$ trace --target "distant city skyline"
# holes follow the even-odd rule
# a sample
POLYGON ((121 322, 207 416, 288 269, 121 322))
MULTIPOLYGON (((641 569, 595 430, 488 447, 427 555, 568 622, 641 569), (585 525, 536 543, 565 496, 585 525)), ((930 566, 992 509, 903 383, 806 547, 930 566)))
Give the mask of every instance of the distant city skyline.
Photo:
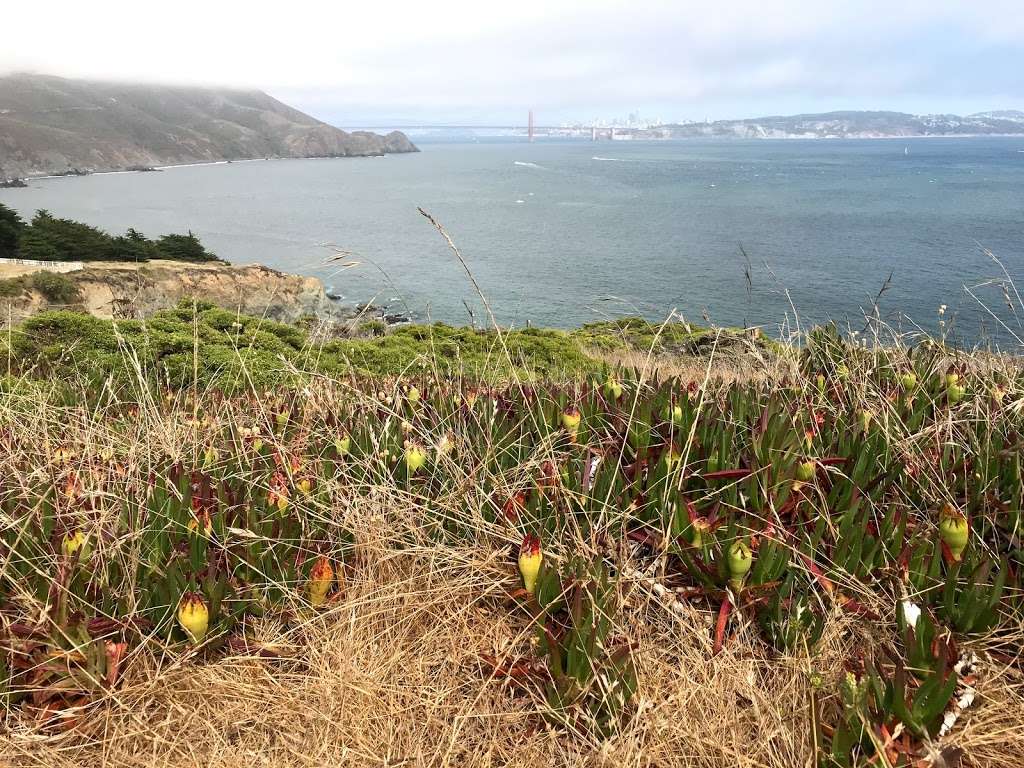
POLYGON ((276 13, 239 13, 234 4, 180 0, 172 10, 123 0, 55 1, 47 4, 15 2, 4 11, 5 43, 0 50, 0 72, 25 70, 75 77, 258 88, 334 124, 390 122, 483 124, 517 122, 531 108, 540 120, 555 124, 633 112, 670 119, 729 119, 838 110, 892 110, 918 114, 1024 108, 1024 15, 1017 0, 859 0, 854 4, 811 0, 735 0, 719 6, 693 0, 531 0, 482 6, 465 0, 439 0, 429 5, 399 0, 382 7, 295 2, 276 13))
MULTIPOLYGON (((924 115, 955 114, 962 117, 978 114, 1006 111, 1024 112, 1011 106, 999 106, 968 113, 958 113, 948 110, 925 113, 915 113, 907 110, 847 109, 784 113, 766 113, 738 117, 720 116, 672 116, 648 115, 636 109, 632 112, 584 119, 552 120, 535 112, 536 125, 540 127, 559 128, 590 128, 631 127, 640 128, 678 124, 725 122, 771 117, 789 117, 804 114, 826 114, 838 112, 889 112, 924 115)), ((507 120, 496 119, 473 122, 460 122, 456 120, 441 120, 425 121, 406 118, 374 118, 363 120, 348 118, 340 122, 327 121, 344 128, 439 128, 454 127, 470 129, 503 128, 527 128, 528 110, 507 120)))

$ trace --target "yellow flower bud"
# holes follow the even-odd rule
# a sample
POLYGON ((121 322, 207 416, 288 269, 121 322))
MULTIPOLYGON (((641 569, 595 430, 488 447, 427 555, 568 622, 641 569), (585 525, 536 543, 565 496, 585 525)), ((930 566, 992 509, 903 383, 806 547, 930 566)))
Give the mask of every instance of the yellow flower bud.
POLYGON ((670 470, 676 466, 682 459, 682 453, 673 444, 669 449, 666 455, 666 465, 670 470))
POLYGON ((968 520, 964 514, 947 503, 943 508, 940 514, 939 530, 941 539, 949 549, 954 561, 960 561, 963 553, 969 542, 970 529, 968 520))
POLYGON ((208 468, 214 465, 218 458, 218 453, 215 447, 209 446, 204 450, 203 465, 204 468, 208 468))
POLYGON ((860 423, 861 431, 866 434, 868 432, 873 419, 873 413, 869 410, 864 409, 864 410, 859 411, 858 417, 860 423))
POLYGON ((179 604, 177 616, 179 624, 189 636, 194 644, 200 644, 205 637, 208 629, 209 617, 209 611, 206 603, 200 593, 188 592, 183 595, 179 604))
POLYGON ((607 400, 616 401, 623 395, 623 385, 616 379, 609 377, 606 381, 603 388, 604 394, 607 400))
POLYGON ((816 465, 814 461, 809 460, 798 464, 796 468, 796 477, 799 482, 804 483, 810 482, 814 479, 816 472, 816 465))
MULTIPOLYGON (((200 516, 202 520, 202 529, 205 536, 209 537, 212 532, 212 522, 208 512, 203 512, 200 516)), ((190 533, 194 533, 198 531, 200 526, 200 517, 193 516, 189 521, 187 525, 187 528, 190 533)))
POLYGON ((91 552, 91 547, 89 543, 88 538, 80 529, 75 531, 67 533, 62 541, 62 551, 65 557, 70 558, 78 554, 80 559, 84 560, 88 558, 91 552))
POLYGON ((568 408, 561 413, 561 423, 563 427, 570 436, 575 438, 581 422, 581 414, 576 408, 568 408))
POLYGON ((328 558, 324 556, 320 556, 312 567, 308 584, 310 602, 315 607, 320 607, 325 601, 334 583, 334 571, 328 558))
POLYGON ((704 535, 710 531, 711 527, 706 517, 701 517, 693 521, 692 526, 692 537, 691 544, 694 548, 701 549, 704 543, 704 535))
POLYGON ((746 576, 752 567, 753 555, 750 547, 744 541, 737 539, 729 548, 727 554, 727 565, 730 577, 729 581, 731 586, 737 591, 741 590, 746 576))
POLYGON ((409 443, 406 447, 404 456, 405 464, 410 475, 414 474, 424 466, 427 458, 425 452, 416 443, 409 443))
POLYGON ((527 534, 521 544, 518 565, 523 581, 524 589, 531 595, 535 594, 537 581, 543 558, 540 539, 532 534, 527 534))
POLYGON ((966 387, 959 385, 954 385, 950 386, 947 386, 946 393, 947 400, 951 405, 955 405, 961 402, 966 395, 966 387))

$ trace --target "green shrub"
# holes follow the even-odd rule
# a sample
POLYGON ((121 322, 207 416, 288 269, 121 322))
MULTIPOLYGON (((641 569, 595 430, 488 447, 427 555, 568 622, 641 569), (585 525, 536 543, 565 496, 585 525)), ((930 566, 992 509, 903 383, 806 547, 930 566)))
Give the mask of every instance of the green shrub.
POLYGON ((31 287, 38 291, 51 303, 60 304, 72 304, 81 302, 81 295, 77 283, 71 278, 64 274, 44 271, 34 273, 30 277, 31 287))
POLYGON ((24 294, 27 288, 27 280, 23 277, 16 277, 0 280, 0 297, 9 298, 13 298, 18 297, 24 294))

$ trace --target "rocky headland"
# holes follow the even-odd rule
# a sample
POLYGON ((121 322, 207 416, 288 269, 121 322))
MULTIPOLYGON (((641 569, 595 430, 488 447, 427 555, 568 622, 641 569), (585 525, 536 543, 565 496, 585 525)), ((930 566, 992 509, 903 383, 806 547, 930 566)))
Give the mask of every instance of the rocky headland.
POLYGON ((348 133, 303 113, 260 91, 94 82, 39 75, 18 74, 0 77, 0 180, 50 175, 152 168, 162 166, 244 159, 371 156, 419 151, 405 135, 397 131, 384 135, 360 131, 348 133))
POLYGON ((356 312, 327 297, 322 282, 316 278, 285 273, 260 265, 200 264, 160 260, 136 264, 121 262, 90 262, 74 270, 50 275, 48 281, 37 280, 41 272, 37 267, 14 264, 0 264, 0 275, 5 288, 0 294, 0 313, 3 322, 18 322, 41 311, 56 309, 73 309, 101 318, 137 319, 174 306, 183 298, 196 297, 240 313, 286 322, 309 318, 345 320, 356 312))

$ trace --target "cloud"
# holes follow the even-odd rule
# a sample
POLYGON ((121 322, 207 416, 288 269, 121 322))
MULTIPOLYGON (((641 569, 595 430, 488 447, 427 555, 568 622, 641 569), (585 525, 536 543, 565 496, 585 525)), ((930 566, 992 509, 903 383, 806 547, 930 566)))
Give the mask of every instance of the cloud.
POLYGON ((854 3, 777 0, 771 4, 742 0, 716 5, 702 1, 523 0, 503 4, 444 0, 429 3, 394 0, 388 4, 297 2, 288 4, 180 1, 170 6, 118 1, 83 3, 22 3, 5 11, 6 41, 0 53, 0 69, 30 69, 74 76, 257 87, 339 116, 356 111, 391 115, 518 114, 528 104, 554 117, 585 117, 637 107, 676 111, 671 116, 713 112, 721 116, 752 114, 775 104, 778 112, 840 105, 951 109, 959 105, 1014 106, 1024 101, 1024 83, 1016 63, 1024 53, 1024 16, 1010 0, 967 2, 864 0, 854 3))

